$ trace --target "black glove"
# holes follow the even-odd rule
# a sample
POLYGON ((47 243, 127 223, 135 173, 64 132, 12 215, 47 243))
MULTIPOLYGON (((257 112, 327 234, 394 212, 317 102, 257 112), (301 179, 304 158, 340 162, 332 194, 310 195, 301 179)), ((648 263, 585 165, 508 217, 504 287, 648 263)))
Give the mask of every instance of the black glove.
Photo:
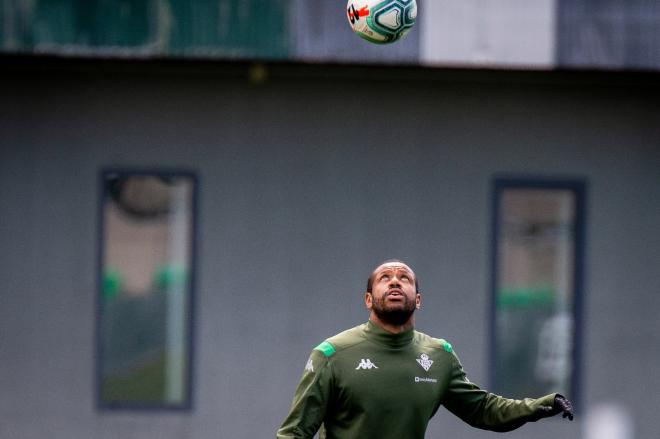
POLYGON ((555 397, 553 410, 554 414, 562 413, 562 418, 568 418, 572 422, 574 418, 573 409, 571 402, 561 395, 557 394, 555 397))
POLYGON ((546 406, 540 407, 538 415, 541 418, 549 417, 554 416, 562 412, 562 418, 567 418, 572 422, 574 418, 573 409, 571 402, 561 395, 557 394, 555 397, 553 407, 548 407, 546 406))

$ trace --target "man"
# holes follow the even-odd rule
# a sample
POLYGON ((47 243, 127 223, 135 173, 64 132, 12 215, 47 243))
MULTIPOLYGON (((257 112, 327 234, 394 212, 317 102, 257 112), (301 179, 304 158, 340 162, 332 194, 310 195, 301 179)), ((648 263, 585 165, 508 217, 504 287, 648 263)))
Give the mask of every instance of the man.
POLYGON ((500 432, 513 430, 528 422, 562 413, 565 418, 573 419, 571 404, 561 395, 551 394, 538 399, 511 400, 488 393, 469 381, 451 345, 443 339, 436 339, 414 330, 414 311, 420 307, 421 299, 416 276, 409 266, 399 260, 389 260, 377 267, 368 279, 365 303, 371 314, 367 323, 348 330, 326 340, 313 350, 295 394, 290 412, 277 433, 277 439, 311 439, 320 428, 322 439, 422 439, 430 419, 441 405, 473 427, 500 432))

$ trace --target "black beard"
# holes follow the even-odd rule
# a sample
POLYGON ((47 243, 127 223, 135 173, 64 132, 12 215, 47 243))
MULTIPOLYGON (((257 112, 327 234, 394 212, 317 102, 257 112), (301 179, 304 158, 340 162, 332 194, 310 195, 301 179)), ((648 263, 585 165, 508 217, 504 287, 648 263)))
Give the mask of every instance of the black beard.
POLYGON ((399 326, 408 322, 415 310, 415 304, 406 297, 404 297, 403 307, 392 309, 386 308, 385 303, 386 295, 379 300, 374 300, 372 310, 380 320, 391 325, 399 326))

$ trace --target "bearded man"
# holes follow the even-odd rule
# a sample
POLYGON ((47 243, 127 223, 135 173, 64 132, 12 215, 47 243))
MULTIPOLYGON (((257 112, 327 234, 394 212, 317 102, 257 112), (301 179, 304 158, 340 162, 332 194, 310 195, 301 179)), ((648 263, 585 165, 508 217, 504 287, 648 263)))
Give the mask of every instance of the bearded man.
POLYGON ((561 413, 573 421, 572 405, 563 396, 555 393, 536 399, 514 400, 488 393, 469 381, 458 358, 449 343, 414 330, 414 312, 422 305, 417 276, 408 265, 398 260, 388 260, 377 267, 368 278, 365 305, 371 311, 368 322, 329 338, 314 349, 308 360, 289 413, 277 433, 277 439, 312 439, 320 429, 320 439, 423 439, 429 421, 441 405, 473 427, 500 432, 513 430, 529 422, 561 413))

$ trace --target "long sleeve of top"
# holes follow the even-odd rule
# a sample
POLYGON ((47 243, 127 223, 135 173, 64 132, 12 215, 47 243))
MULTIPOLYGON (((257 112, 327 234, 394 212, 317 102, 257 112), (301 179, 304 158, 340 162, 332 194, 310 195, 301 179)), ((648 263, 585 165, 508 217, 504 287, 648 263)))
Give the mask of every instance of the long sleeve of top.
POLYGON ((449 383, 443 399, 442 404, 451 412, 472 426, 482 429, 500 432, 511 431, 530 421, 537 421, 540 417, 540 407, 545 406, 553 407, 555 394, 551 394, 541 398, 535 399, 528 398, 521 400, 510 399, 501 397, 481 389, 475 384, 469 381, 456 355, 452 353, 453 359, 449 383))
POLYGON ((369 322, 330 338, 313 350, 308 360, 289 413, 277 433, 277 439, 312 439, 318 430, 322 439, 423 439, 429 421, 441 405, 472 426, 493 431, 509 431, 540 417, 540 407, 553 405, 554 393, 538 399, 513 400, 501 397, 484 391, 467 379, 459 360, 448 343, 413 330, 395 335, 369 322))
POLYGON ((320 350, 315 349, 310 356, 299 384, 296 390, 290 412, 277 434, 277 439, 312 438, 320 428, 325 417, 328 405, 331 399, 332 386, 332 374, 328 360, 320 350))

